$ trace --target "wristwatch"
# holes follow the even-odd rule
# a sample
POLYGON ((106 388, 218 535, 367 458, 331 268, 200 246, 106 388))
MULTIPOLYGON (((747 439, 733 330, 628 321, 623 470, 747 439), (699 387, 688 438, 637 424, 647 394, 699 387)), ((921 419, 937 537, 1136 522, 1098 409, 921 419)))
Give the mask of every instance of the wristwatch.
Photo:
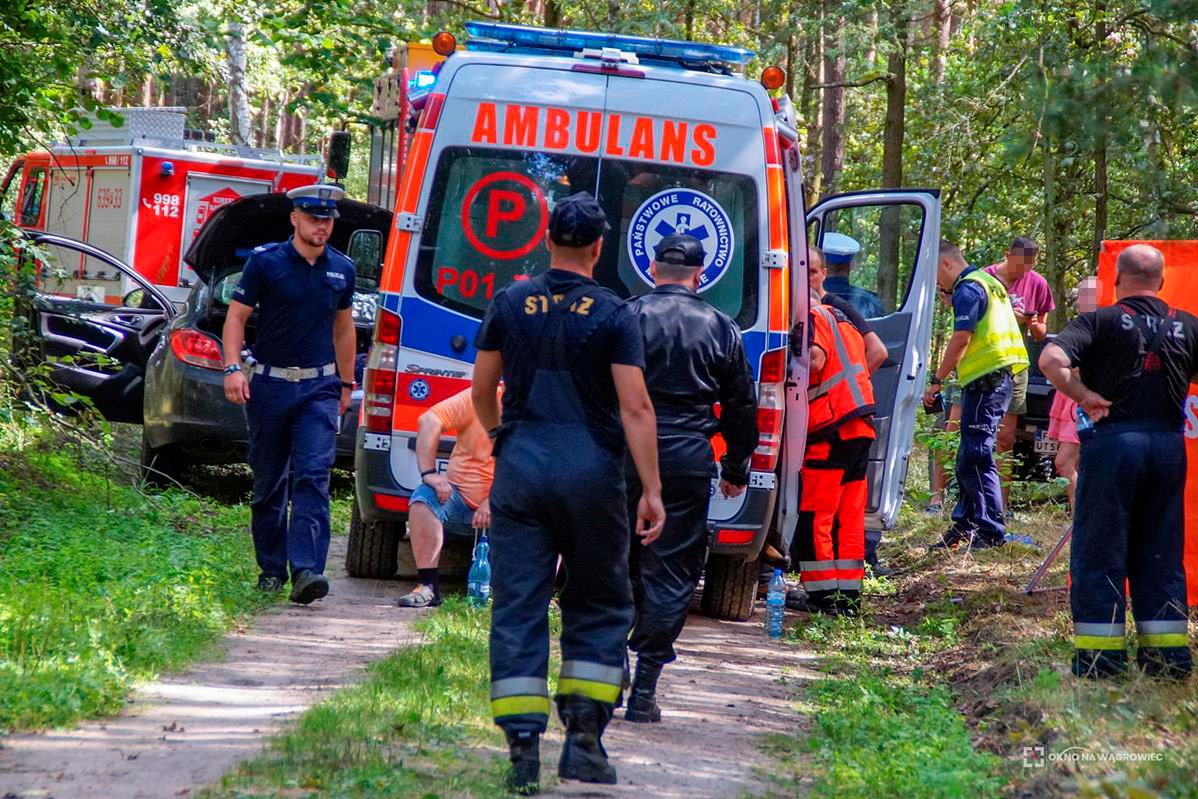
POLYGON ((355 384, 353 382, 341 381, 341 386, 344 388, 350 389, 352 390, 355 384))
POLYGON ((424 470, 420 472, 420 477, 422 480, 426 477, 433 474, 437 473, 437 468, 432 468, 430 469, 424 470))
POLYGON ((943 381, 937 376, 933 375, 929 381, 930 385, 938 386, 942 385, 943 381))
POLYGON ((224 367, 223 372, 224 376, 228 376, 241 371, 241 364, 231 364, 224 367))

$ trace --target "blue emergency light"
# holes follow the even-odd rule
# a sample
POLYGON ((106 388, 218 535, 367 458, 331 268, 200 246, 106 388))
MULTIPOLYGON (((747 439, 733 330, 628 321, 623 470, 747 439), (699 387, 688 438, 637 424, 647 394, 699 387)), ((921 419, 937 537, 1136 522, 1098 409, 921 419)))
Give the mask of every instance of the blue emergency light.
POLYGON ((431 70, 421 70, 414 73, 412 77, 409 79, 408 86, 409 91, 419 91, 433 86, 437 78, 437 74, 431 70))
POLYGON ((468 49, 492 52, 530 52, 573 53, 586 49, 612 48, 637 55, 638 59, 674 63, 720 63, 744 66, 755 57, 755 53, 746 49, 728 46, 635 36, 579 31, 547 29, 506 24, 474 21, 466 23, 466 29, 470 37, 467 43, 468 49))

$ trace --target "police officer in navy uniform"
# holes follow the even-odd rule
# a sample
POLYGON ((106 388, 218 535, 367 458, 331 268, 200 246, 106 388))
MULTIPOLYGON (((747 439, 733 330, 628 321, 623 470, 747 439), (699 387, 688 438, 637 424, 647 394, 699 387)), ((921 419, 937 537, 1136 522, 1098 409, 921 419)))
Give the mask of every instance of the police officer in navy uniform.
POLYGON ((663 518, 653 407, 644 384, 644 349, 640 328, 626 303, 591 279, 608 226, 601 206, 585 191, 556 202, 548 222, 549 271, 496 293, 477 336, 472 396, 480 423, 494 435, 495 476, 491 494, 491 550, 494 572, 490 645, 492 713, 509 740, 513 769, 509 788, 527 794, 539 790, 539 738, 548 724, 549 603, 559 554, 569 574, 559 599, 562 621, 561 666, 556 703, 567 733, 559 764, 560 778, 611 784, 617 777, 600 742, 623 681, 626 641, 634 612, 627 567, 630 541, 625 484, 625 441, 644 490, 636 512, 641 543, 650 543, 660 534, 663 518), (505 383, 501 422, 496 390, 501 377, 505 383))
POLYGON ((1183 500, 1187 472, 1184 433, 1184 404, 1190 383, 1198 372, 1198 318, 1167 306, 1157 295, 1164 281, 1164 257, 1150 245, 1133 245, 1117 256, 1116 304, 1075 318, 1042 352, 1038 365, 1056 388, 1078 403, 1094 424, 1089 431, 1079 424, 1081 451, 1073 527, 1070 601, 1074 625, 1073 674, 1085 677, 1106 677, 1126 672, 1125 585, 1129 584, 1138 637, 1138 664, 1147 675, 1185 679, 1193 668, 1188 639, 1186 578, 1183 562, 1184 533, 1183 500))
POLYGON ((229 308, 222 335, 225 364, 224 391, 230 402, 245 404, 249 431, 249 463, 253 471, 252 530, 260 573, 258 589, 278 592, 291 576, 291 601, 306 605, 326 595, 330 587, 324 572, 330 537, 329 481, 339 420, 350 402, 356 342, 351 309, 356 275, 351 259, 327 245, 344 191, 340 186, 318 184, 288 191, 294 207, 290 219, 295 233, 288 241, 258 247, 247 260, 229 308), (256 306, 259 312, 252 348, 255 362, 251 369, 241 364, 246 322, 256 306))
MULTIPOLYGON (((636 671, 624 718, 636 722, 661 721, 655 686, 664 665, 676 659, 673 644, 681 632, 705 561, 708 536, 707 519, 712 477, 717 474, 710 438, 720 432, 728 446, 719 467, 721 493, 728 497, 740 496, 746 488, 750 460, 758 438, 754 381, 736 323, 697 294, 707 253, 697 239, 688 235, 670 235, 657 244, 651 272, 657 287, 631 304, 645 339, 646 379, 657 420, 658 451, 666 519, 661 537, 646 547, 631 547, 631 569, 636 615, 628 647, 637 653, 636 671), (718 419, 714 412, 714 404, 721 405, 718 419)), ((629 510, 640 498, 640 486, 629 472, 629 510)))

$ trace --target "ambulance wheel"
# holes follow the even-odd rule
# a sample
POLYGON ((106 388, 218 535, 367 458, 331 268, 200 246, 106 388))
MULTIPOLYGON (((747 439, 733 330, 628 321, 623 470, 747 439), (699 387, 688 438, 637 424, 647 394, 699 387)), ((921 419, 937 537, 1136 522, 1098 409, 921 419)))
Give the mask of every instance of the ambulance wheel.
POLYGON ((397 549, 401 532, 406 527, 406 520, 366 522, 361 517, 356 498, 352 507, 346 558, 346 569, 349 576, 357 578, 390 579, 395 575, 397 567, 397 549))
POLYGON ((757 559, 747 560, 741 557, 711 554, 707 559, 701 603, 701 609, 704 615, 724 620, 747 621, 752 617, 758 585, 759 564, 757 559))
POLYGON ((185 465, 182 454, 174 447, 170 446, 155 448, 151 446, 143 430, 140 457, 140 477, 146 486, 159 489, 178 487, 182 481, 185 465))

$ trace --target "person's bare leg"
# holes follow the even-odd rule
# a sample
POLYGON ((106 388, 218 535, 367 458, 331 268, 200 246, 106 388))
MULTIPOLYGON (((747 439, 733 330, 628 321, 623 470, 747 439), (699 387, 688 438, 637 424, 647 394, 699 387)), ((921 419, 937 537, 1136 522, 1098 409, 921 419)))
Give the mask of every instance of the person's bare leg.
MULTIPOLYGON (((1018 416, 1008 413, 1003 416, 997 436, 996 443, 996 459, 1001 465, 1010 466, 1009 453, 1013 450, 1018 416)), ((1001 492, 1004 512, 1009 508, 1010 472, 1010 468, 1004 468, 1000 467, 1001 492)))
POLYGON ((1060 442, 1054 462, 1058 474, 1068 480, 1066 490, 1071 516, 1074 508, 1074 501, 1078 472, 1078 467, 1080 455, 1080 444, 1071 442, 1060 442))
POLYGON ((411 505, 409 513, 408 528, 414 559, 418 569, 437 568, 442 545, 442 524, 429 507, 422 502, 411 505))

